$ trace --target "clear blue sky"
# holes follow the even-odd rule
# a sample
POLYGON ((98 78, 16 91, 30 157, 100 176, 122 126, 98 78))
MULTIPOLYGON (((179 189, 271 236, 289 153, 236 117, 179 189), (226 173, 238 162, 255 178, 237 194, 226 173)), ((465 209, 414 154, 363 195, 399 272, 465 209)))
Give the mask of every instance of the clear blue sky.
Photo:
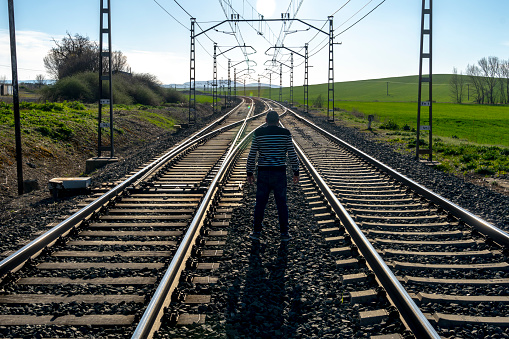
MULTIPOLYGON (((197 34, 233 13, 228 3, 245 19, 258 18, 259 11, 267 18, 280 18, 282 12, 289 12, 292 17, 301 3, 296 17, 318 28, 328 31, 327 17, 346 5, 334 15, 334 28, 337 35, 378 5, 383 0, 191 0, 129 0, 112 0, 112 31, 113 49, 123 51, 134 73, 154 73, 164 84, 189 82, 190 36, 190 17, 178 4, 198 20, 197 34), (174 20, 165 10, 175 17, 180 23, 174 20)), ((344 81, 418 74, 421 0, 387 0, 357 25, 335 38, 343 44, 334 46, 335 81, 344 81)), ((496 56, 502 59, 509 59, 509 0, 434 0, 433 5, 433 73, 451 73, 454 66, 460 71, 483 57, 496 56)), ((19 80, 33 80, 38 73, 46 75, 42 59, 53 45, 52 39, 60 40, 66 33, 86 35, 93 40, 99 39, 99 0, 14 0, 19 74, 19 80)), ((252 78, 257 79, 259 74, 267 74, 265 62, 273 57, 265 55, 265 51, 276 43, 278 36, 284 36, 284 45, 303 53, 300 47, 309 42, 310 56, 310 83, 327 83, 328 47, 315 54, 326 41, 327 36, 314 30, 305 31, 306 26, 296 23, 286 27, 287 35, 279 33, 285 28, 281 22, 261 24, 240 23, 237 29, 237 38, 255 49, 258 53, 248 56, 258 64, 251 63, 252 78)), ((198 38, 196 57, 196 80, 211 80, 213 41, 217 42, 222 52, 237 44, 235 36, 227 33, 233 28, 225 24, 218 28, 221 32, 212 30, 198 38)), ((3 1, 0 14, 0 77, 11 78, 7 1, 3 1)), ((239 47, 218 58, 218 79, 227 78, 227 57, 235 63, 245 60, 239 47)), ((294 65, 294 85, 302 85, 304 76, 303 59, 295 54, 294 65)), ((289 70, 284 66, 283 85, 289 86, 289 70)), ((277 58, 289 65, 289 56, 286 51, 277 58)), ((238 72, 247 68, 245 62, 236 66, 238 72)), ((279 84, 278 76, 273 74, 272 83, 279 84)), ((268 79, 262 78, 262 82, 268 83, 268 79)))

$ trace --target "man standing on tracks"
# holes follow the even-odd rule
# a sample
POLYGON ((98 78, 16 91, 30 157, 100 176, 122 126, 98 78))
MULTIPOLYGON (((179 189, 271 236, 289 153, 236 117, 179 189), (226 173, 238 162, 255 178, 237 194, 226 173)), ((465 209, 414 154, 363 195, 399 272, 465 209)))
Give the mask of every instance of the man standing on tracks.
POLYGON ((268 201, 270 192, 273 191, 274 196, 278 211, 281 236, 281 241, 285 242, 290 240, 288 216, 287 195, 286 161, 288 155, 293 173, 293 183, 298 183, 299 179, 299 161, 293 145, 292 138, 290 131, 284 128, 278 126, 279 122, 279 115, 274 111, 268 111, 266 118, 266 126, 259 128, 255 131, 246 166, 247 176, 247 180, 249 184, 255 183, 255 179, 254 175, 256 164, 256 159, 258 159, 258 171, 256 201, 254 213, 254 227, 253 232, 249 235, 251 239, 256 240, 260 239, 265 208, 268 201))

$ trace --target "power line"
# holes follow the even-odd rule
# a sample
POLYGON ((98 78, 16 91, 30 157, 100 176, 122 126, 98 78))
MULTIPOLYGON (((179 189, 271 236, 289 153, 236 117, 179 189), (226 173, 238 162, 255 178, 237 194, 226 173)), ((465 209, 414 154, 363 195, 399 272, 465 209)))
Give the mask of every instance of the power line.
MULTIPOLYGON (((46 71, 34 69, 24 68, 18 67, 17 69, 31 71, 44 72, 46 71)), ((0 67, 5 67, 10 68, 13 66, 9 65, 0 65, 0 67)))
MULTIPOLYGON (((383 0, 376 6, 366 14, 350 26, 344 30, 334 36, 334 38, 342 34, 347 31, 365 18, 380 6, 387 0, 383 0)), ((338 28, 342 26, 358 13, 370 3, 373 1, 371 0, 352 16, 343 23, 338 28)), ((317 51, 310 55, 310 57, 315 55, 325 48, 328 44, 329 43, 326 43, 320 47, 317 51)), ((319 45, 324 42, 327 38, 326 37, 319 45)))
POLYGON ((175 0, 174 1, 185 13, 191 17, 193 16, 188 12, 175 0))
POLYGON ((333 16, 347 5, 351 0, 348 0, 346 3, 333 13, 330 15, 333 16))
POLYGON ((186 29, 189 30, 189 28, 188 28, 177 19, 170 13, 158 2, 156 1, 158 0, 152 0, 163 10, 172 18, 178 23, 186 29))
POLYGON ((337 29, 345 24, 355 16, 366 7, 374 0, 371 0, 367 3, 351 16, 346 20, 339 26, 335 29, 337 29))
POLYGON ((378 5, 365 15, 353 24, 341 32, 334 36, 335 37, 336 37, 342 34, 354 26, 358 23, 365 18, 375 10, 387 0, 383 0, 382 2, 378 4, 378 5))

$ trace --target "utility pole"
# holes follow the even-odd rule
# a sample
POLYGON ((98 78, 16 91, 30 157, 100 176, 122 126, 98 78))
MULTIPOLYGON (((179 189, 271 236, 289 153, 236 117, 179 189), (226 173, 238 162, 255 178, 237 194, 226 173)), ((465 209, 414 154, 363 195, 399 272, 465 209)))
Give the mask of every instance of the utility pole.
POLYGON ((195 81, 195 47, 196 49, 195 42, 195 27, 196 19, 191 17, 191 47, 190 56, 191 54, 190 61, 190 80, 189 103, 189 117, 188 121, 190 125, 196 123, 196 104, 195 81))
MULTIPOLYGON (((304 47, 305 49, 305 56, 287 47, 283 46, 276 46, 268 48, 265 53, 267 56, 270 49, 285 49, 291 51, 291 66, 284 65, 290 68, 290 105, 293 105, 293 54, 297 54, 305 59, 305 63, 304 86, 304 104, 307 105, 308 93, 308 44, 306 43, 304 47)), ((306 111, 307 113, 307 108, 306 111)))
POLYGON ((271 83, 272 73, 273 72, 269 73, 269 99, 272 99, 271 92, 272 87, 271 83))
POLYGON ((333 27, 333 16, 329 16, 329 56, 328 79, 328 108, 327 117, 329 122, 334 122, 334 64, 333 49, 334 43, 333 38, 334 40, 333 27), (329 115, 332 115, 332 119, 331 119, 329 115))
POLYGON ((309 103, 308 101, 309 97, 308 86, 309 78, 308 67, 309 69, 308 60, 308 43, 306 43, 305 46, 305 67, 304 86, 304 100, 305 112, 308 113, 309 111, 309 103))
POLYGON ((258 77, 258 96, 260 99, 261 95, 261 88, 260 77, 258 77))
MULTIPOLYGON (((250 46, 246 46, 245 44, 242 46, 234 46, 218 54, 216 52, 216 48, 218 48, 217 44, 215 42, 214 45, 214 65, 215 69, 214 71, 217 78, 217 68, 216 61, 217 57, 237 48, 244 48, 244 50, 247 48, 251 48, 254 52, 251 53, 256 53, 256 49, 253 48, 255 47, 250 46)), ((231 59, 228 59, 228 90, 227 95, 225 95, 226 106, 228 107, 231 106, 231 73, 231 67, 233 67, 241 63, 242 62, 236 63, 236 64, 232 66, 231 63, 231 59)), ((232 18, 237 18, 238 20, 238 15, 232 14, 232 18)), ((249 69, 249 64, 248 67, 249 69)))
POLYGON ((416 154, 415 158, 418 160, 420 154, 429 154, 428 161, 432 162, 432 80, 432 0, 422 0, 421 25, 420 55, 419 72, 418 102, 417 117, 416 154), (429 145, 428 149, 420 149, 420 130, 429 131, 429 145), (428 115, 429 125, 421 125, 421 111, 422 107, 428 107, 428 115), (428 83, 428 100, 422 100, 422 91, 423 83, 428 83), (429 68, 428 77, 423 76, 423 63, 427 60, 429 68), (428 44, 426 51, 424 44, 426 40, 428 44), (429 7, 425 6, 427 1, 429 1, 429 7))
POLYGON ((114 158, 113 131, 114 133, 113 124, 112 81, 112 56, 111 33, 111 1, 107 0, 105 8, 105 0, 101 0, 100 17, 100 48, 99 53, 99 88, 98 123, 98 157, 101 157, 103 151, 110 152, 110 158, 114 158), (102 146, 102 132, 103 128, 109 128, 110 134, 110 146, 102 146), (102 122, 102 105, 109 105, 109 122, 102 122), (109 93, 107 98, 103 98, 103 82, 108 81, 108 87, 109 93), (106 34, 108 46, 107 50, 104 50, 104 34, 106 34), (103 68, 106 63, 108 66, 107 74, 104 75, 103 68), (104 22, 104 14, 107 18, 107 23, 104 22))
POLYGON ((280 74, 279 72, 280 80, 279 97, 279 102, 282 103, 282 87, 283 89, 282 82, 282 65, 284 64, 280 63, 280 74))
POLYGON ((237 88, 236 84, 237 84, 236 72, 236 68, 234 68, 234 95, 236 100, 237 98, 237 88))
POLYGON ((23 178, 22 147, 21 138, 21 128, 19 104, 19 92, 17 68, 17 60, 16 45, 15 32, 14 9, 13 0, 8 0, 9 22, 10 37, 11 59, 12 82, 13 90, 13 106, 15 126, 16 161, 17 165, 17 174, 18 194, 21 195, 24 193, 23 178))
POLYGON ((228 86, 227 101, 226 106, 229 107, 231 106, 231 80, 230 73, 231 65, 231 61, 232 60, 228 59, 228 80, 227 82, 228 86))
MULTIPOLYGON (((194 45, 194 39, 203 34, 220 26, 226 23, 234 22, 236 25, 240 22, 261 22, 283 21, 284 23, 292 21, 296 21, 309 27, 307 29, 313 29, 324 34, 329 35, 329 96, 332 90, 332 113, 334 109, 333 94, 334 90, 333 83, 334 78, 333 73, 333 52, 332 54, 333 39, 332 16, 329 17, 330 25, 329 33, 300 19, 294 18, 290 20, 288 13, 285 15, 283 14, 281 19, 266 19, 261 16, 260 19, 252 19, 240 20, 238 15, 232 15, 232 19, 224 20, 206 29, 195 35, 194 30, 194 24, 192 24, 191 30, 192 50, 194 45)), ((307 103, 307 68, 306 66, 305 80, 305 100, 307 103)), ((191 58, 192 60, 191 67, 194 71, 194 53, 192 53, 191 58)), ((307 47, 306 49, 306 57, 307 55, 307 47)), ((306 58, 306 64, 307 66, 307 56, 306 58)), ((330 106, 331 102, 329 102, 329 110, 330 106)))
POLYGON ((217 90, 218 85, 217 82, 217 43, 214 43, 213 64, 213 81, 212 85, 213 89, 213 113, 217 113, 217 101, 218 103, 217 90))
POLYGON ((291 69, 290 76, 290 107, 294 106, 293 105, 293 53, 291 53, 291 64, 290 71, 291 69))

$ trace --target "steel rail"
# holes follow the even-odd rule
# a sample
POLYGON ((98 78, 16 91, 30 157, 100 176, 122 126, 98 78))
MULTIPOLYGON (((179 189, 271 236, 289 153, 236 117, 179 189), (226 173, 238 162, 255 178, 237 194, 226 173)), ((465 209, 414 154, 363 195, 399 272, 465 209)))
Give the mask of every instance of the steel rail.
POLYGON ((486 221, 457 205, 445 198, 435 193, 402 174, 365 153, 330 133, 319 127, 303 117, 290 110, 297 118, 321 132, 337 143, 342 145, 353 153, 385 172, 398 181, 405 184, 412 190, 436 204, 444 208, 454 216, 472 226, 499 244, 508 247, 509 245, 509 234, 500 229, 494 225, 486 221))
POLYGON ((358 226, 345 209, 314 167, 297 143, 294 142, 296 150, 301 158, 303 163, 323 193, 328 202, 347 230, 352 240, 358 248, 361 253, 394 304, 397 308, 401 317, 409 327, 417 338, 440 338, 432 326, 417 306, 385 262, 362 232, 358 226))
MULTIPOLYGON (((249 119, 251 114, 253 113, 255 105, 254 106, 254 101, 255 100, 251 99, 253 104, 252 104, 248 113, 239 131, 236 135, 232 143, 233 146, 237 144, 238 141, 241 137, 247 125, 248 119, 249 119)), ((226 155, 227 156, 233 151, 233 147, 230 147, 226 155)))
MULTIPOLYGON (((207 214, 213 198, 225 176, 228 168, 232 163, 232 159, 244 149, 256 129, 254 129, 237 145, 232 145, 229 151, 207 191, 190 224, 187 231, 176 252, 168 268, 144 313, 135 331, 132 336, 132 339, 140 339, 151 338, 159 325, 156 323, 162 314, 166 302, 177 285, 183 266, 190 255, 191 250, 197 236, 203 224, 204 219, 207 214)), ((246 120, 254 118, 246 118, 246 120)))
MULTIPOLYGON (((164 163, 184 150, 226 129, 232 128, 244 121, 241 120, 199 137, 199 135, 209 130, 211 126, 208 126, 186 139, 182 144, 171 150, 104 194, 100 197, 51 229, 43 234, 0 262, 0 282, 9 273, 11 273, 22 267, 27 260, 36 256, 45 248, 51 245, 61 237, 68 233, 74 227, 88 218, 117 196, 126 189, 135 183, 139 183, 141 178, 145 178, 149 173, 153 173, 154 169, 161 167, 164 163)), ((213 125, 219 124, 225 117, 221 117, 211 124, 213 125)), ((239 107, 242 103, 226 114, 230 114, 239 107)))
MULTIPOLYGON (((231 114, 241 106, 246 101, 242 97, 242 101, 235 107, 223 116, 219 118, 211 124, 189 137, 185 142, 180 145, 184 146, 188 143, 198 139, 199 137, 202 141, 204 136, 212 135, 210 133, 218 133, 226 127, 234 125, 235 123, 231 124, 212 132, 209 132, 211 129, 220 124, 231 114), (200 134, 202 137, 200 138, 200 134), (206 133, 205 135, 202 134, 206 133)), ((168 161, 168 156, 163 156, 152 163, 153 167, 147 171, 131 185, 136 186, 142 182, 148 177, 155 172, 168 161)), ((182 150, 189 147, 183 147, 182 150)))

